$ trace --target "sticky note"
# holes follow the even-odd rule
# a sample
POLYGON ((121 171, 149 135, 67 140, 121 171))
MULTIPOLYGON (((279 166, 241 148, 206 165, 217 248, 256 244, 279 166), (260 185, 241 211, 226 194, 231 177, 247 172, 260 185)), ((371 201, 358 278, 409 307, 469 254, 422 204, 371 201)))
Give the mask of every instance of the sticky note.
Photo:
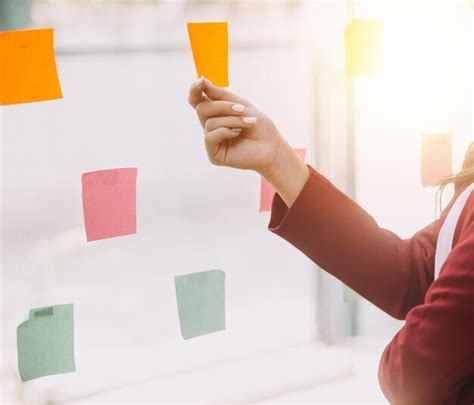
POLYGON ((181 333, 184 339, 188 339, 207 334, 223 330, 225 329, 225 272, 218 270, 207 271, 177 276, 175 278, 175 285, 179 318, 180 322, 181 333))
POLYGON ((17 327, 17 341, 18 361, 20 377, 23 382, 45 376, 72 372, 76 371, 74 355, 74 327, 73 304, 60 305, 31 309, 27 320, 17 327))
POLYGON ((350 78, 354 77, 374 75, 383 71, 383 32, 381 20, 376 19, 353 19, 344 31, 345 49, 345 64, 346 76, 350 78))
POLYGON ((91 241, 136 233, 136 188, 137 168, 120 168, 118 169, 103 170, 85 173, 82 176, 82 193, 84 218, 87 240, 91 241))
POLYGON ((353 302, 358 300, 359 299, 359 295, 353 290, 347 286, 345 285, 343 285, 343 302, 353 302))
POLYGON ((63 98, 57 72, 55 58, 53 38, 54 34, 53 29, 35 29, 33 30, 24 30, 0 32, 0 105, 8 105, 49 100, 63 98))
MULTIPOLYGON (((262 177, 261 176, 260 195, 260 205, 259 212, 271 211, 272 204, 274 196, 276 191, 273 186, 262 177)), ((305 148, 298 148, 294 150, 303 162, 305 160, 306 150, 305 148)))
POLYGON ((452 164, 452 155, 453 133, 440 133, 438 134, 426 134, 422 136, 421 157, 421 179, 423 187, 437 185, 440 180, 453 173, 452 164))
POLYGON ((226 22, 201 22, 197 23, 188 23, 187 26, 190 44, 198 77, 204 76, 217 86, 226 87, 229 85, 228 76, 228 31, 226 22))

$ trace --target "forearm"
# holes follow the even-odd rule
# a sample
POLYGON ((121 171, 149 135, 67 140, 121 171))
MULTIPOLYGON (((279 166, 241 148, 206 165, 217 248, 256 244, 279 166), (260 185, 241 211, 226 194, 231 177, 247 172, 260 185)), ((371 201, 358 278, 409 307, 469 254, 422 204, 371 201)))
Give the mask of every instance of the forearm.
POLYGON ((336 188, 326 179, 315 171, 310 169, 309 177, 289 210, 282 197, 277 195, 274 200, 270 225, 270 230, 281 236, 304 253, 321 267, 382 309, 397 318, 404 318, 409 309, 423 302, 424 295, 431 281, 429 269, 433 266, 434 249, 433 242, 436 225, 432 225, 419 233, 410 241, 403 241, 396 235, 380 228, 371 216, 359 206, 336 188))

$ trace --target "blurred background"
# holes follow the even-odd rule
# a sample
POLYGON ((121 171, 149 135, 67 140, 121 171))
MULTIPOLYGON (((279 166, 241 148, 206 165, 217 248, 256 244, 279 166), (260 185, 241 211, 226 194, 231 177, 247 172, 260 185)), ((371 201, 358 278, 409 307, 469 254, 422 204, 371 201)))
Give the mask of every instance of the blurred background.
POLYGON ((186 100, 189 84, 196 79, 185 23, 189 21, 229 21, 229 69, 231 90, 255 103, 274 120, 293 148, 307 147, 307 160, 372 214, 379 224, 406 238, 436 218, 434 188, 421 188, 419 160, 422 133, 454 132, 454 169, 459 170, 466 145, 472 138, 472 53, 473 47, 472 8, 469 1, 431 2, 280 1, 116 0, 0 0, 0 30, 54 27, 58 70, 64 96, 62 100, 0 108, 2 165, 1 359, 0 363, 2 403, 27 404, 178 402, 227 402, 385 403, 377 381, 377 364, 383 348, 402 325, 360 297, 344 301, 342 284, 316 267, 305 256, 266 230, 270 213, 258 213, 260 180, 257 174, 210 166, 205 155, 200 127, 186 100), (16 329, 31 308, 74 302, 76 373, 47 377, 21 384, 17 370, 16 329), (81 205, 81 173, 117 167, 138 167, 137 202, 138 234, 86 244, 81 205), (173 276, 219 268, 226 272, 226 331, 184 341, 180 335, 173 276), (352 18, 381 18, 384 32, 384 70, 378 76, 346 79, 344 65, 344 29, 352 18))

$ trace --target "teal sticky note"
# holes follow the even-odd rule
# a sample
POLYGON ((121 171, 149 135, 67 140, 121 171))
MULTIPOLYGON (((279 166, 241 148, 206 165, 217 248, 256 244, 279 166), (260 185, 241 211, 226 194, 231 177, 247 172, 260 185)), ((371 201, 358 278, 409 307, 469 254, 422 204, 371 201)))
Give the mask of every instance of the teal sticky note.
POLYGON ((60 305, 31 309, 27 320, 17 327, 17 340, 18 362, 20 375, 22 382, 45 376, 72 372, 76 371, 74 356, 74 327, 73 304, 60 305))
POLYGON ((347 286, 345 285, 343 285, 343 301, 346 302, 354 302, 358 300, 359 299, 359 295, 353 290, 347 286))
POLYGON ((225 329, 225 272, 218 270, 211 270, 202 272, 176 276, 175 283, 178 310, 181 332, 184 339, 187 339, 223 330, 225 329))

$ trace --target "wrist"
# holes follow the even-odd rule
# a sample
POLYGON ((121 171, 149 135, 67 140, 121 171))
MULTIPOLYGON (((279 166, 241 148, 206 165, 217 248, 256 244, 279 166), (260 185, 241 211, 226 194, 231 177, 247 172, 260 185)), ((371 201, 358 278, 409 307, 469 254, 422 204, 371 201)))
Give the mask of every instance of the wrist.
POLYGON ((301 160, 291 147, 287 143, 283 141, 278 150, 274 161, 268 170, 264 173, 262 175, 276 190, 288 207, 291 207, 303 188, 309 176, 309 170, 305 163, 301 160))

